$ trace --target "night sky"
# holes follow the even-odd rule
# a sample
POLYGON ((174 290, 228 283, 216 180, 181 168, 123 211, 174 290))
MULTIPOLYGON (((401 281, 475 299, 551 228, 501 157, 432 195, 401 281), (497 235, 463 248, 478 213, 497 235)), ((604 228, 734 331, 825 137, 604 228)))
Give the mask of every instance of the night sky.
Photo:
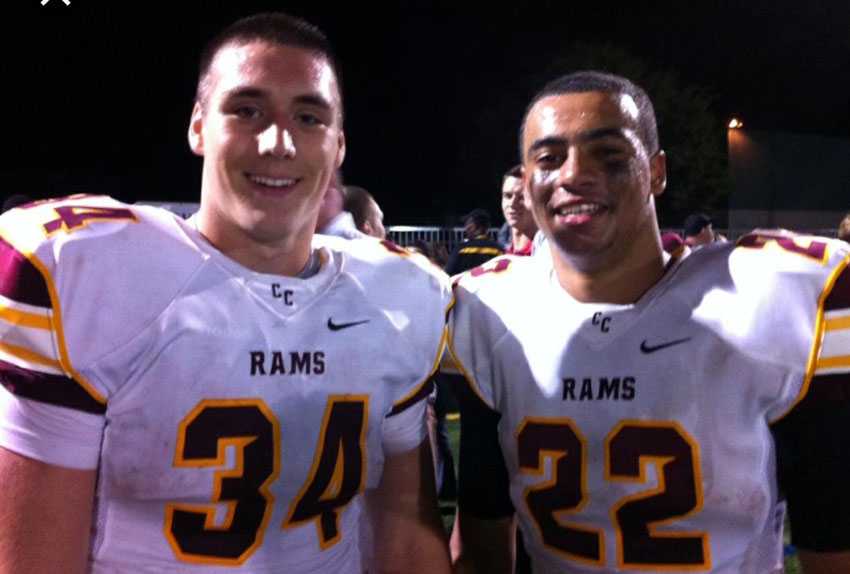
POLYGON ((555 58, 587 43, 616 45, 652 66, 674 72, 682 84, 697 85, 715 96, 712 109, 721 125, 733 115, 742 117, 747 128, 850 136, 850 2, 843 0, 798 2, 749 0, 719 3, 679 2, 674 3, 532 2, 497 9, 458 2, 350 3, 312 2, 75 0, 67 7, 59 0, 9 0, 4 3, 0 61, 4 127, 0 165, 0 196, 22 193, 43 197, 80 192, 107 193, 125 200, 195 201, 200 189, 200 161, 189 153, 185 136, 194 87, 198 50, 208 37, 235 18, 259 11, 282 10, 307 18, 327 32, 342 60, 348 152, 344 170, 347 181, 370 189, 385 210, 387 224, 445 224, 472 207, 483 206, 497 214, 500 174, 517 161, 516 133, 526 102, 540 86, 539 77, 555 58))

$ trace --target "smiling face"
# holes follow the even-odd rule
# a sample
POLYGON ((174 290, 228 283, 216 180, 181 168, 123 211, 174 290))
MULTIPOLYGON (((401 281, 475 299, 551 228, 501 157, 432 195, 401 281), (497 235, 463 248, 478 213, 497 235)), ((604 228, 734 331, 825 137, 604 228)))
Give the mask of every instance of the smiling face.
POLYGON ((339 90, 333 69, 324 56, 306 49, 258 41, 225 46, 216 55, 209 72, 209 91, 204 105, 196 104, 189 129, 190 148, 204 159, 199 227, 203 234, 223 252, 257 245, 266 248, 289 248, 295 243, 309 245, 323 193, 333 172, 342 162, 345 147, 342 128, 339 90))
POLYGON ((663 152, 651 154, 639 137, 639 109, 630 95, 593 91, 547 96, 536 102, 527 115, 522 143, 526 189, 537 225, 573 266, 582 270, 592 270, 619 263, 640 249, 658 249, 657 226, 653 197, 663 191, 665 183, 665 162, 663 152))
POLYGON ((516 228, 527 211, 523 200, 522 183, 521 177, 511 176, 506 176, 503 181, 501 196, 501 207, 506 221, 512 228, 516 228))
POLYGON ((504 217, 509 226, 514 229, 526 234, 533 235, 537 228, 532 215, 526 196, 523 192, 523 181, 521 175, 508 175, 503 180, 501 196, 501 205, 504 217))

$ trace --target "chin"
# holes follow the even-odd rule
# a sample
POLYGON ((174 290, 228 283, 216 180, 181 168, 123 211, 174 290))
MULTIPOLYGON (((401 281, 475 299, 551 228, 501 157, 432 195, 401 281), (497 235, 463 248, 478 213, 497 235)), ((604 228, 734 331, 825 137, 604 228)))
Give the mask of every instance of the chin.
POLYGON ((560 251, 569 256, 574 257, 582 257, 591 256, 597 253, 604 251, 606 246, 606 241, 602 238, 579 234, 573 231, 559 230, 547 235, 550 241, 558 247, 560 251))

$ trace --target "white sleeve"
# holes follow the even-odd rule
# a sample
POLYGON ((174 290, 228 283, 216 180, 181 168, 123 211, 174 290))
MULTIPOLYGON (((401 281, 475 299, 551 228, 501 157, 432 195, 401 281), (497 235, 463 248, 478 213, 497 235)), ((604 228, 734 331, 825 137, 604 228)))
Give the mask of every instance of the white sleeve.
POLYGON ((22 455, 53 465, 83 470, 97 468, 105 419, 104 415, 97 415, 17 397, 0 386, 0 446, 22 455))
POLYGON ((392 455, 406 452, 418 447, 427 436, 426 414, 427 398, 423 399, 395 414, 385 417, 382 424, 383 450, 386 455, 392 455))
POLYGON ((490 408, 494 408, 493 371, 491 356, 493 346, 488 328, 492 321, 483 305, 479 305, 475 294, 466 290, 461 282, 455 288, 455 304, 450 314, 448 343, 447 348, 451 360, 476 395, 490 408))

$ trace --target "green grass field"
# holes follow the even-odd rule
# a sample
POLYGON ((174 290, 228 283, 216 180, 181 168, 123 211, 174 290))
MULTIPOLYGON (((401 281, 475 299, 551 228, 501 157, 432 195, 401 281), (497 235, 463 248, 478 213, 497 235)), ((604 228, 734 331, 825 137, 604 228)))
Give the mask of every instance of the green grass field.
MULTIPOLYGON (((456 464, 458 460, 459 440, 459 422, 456 417, 450 415, 447 421, 447 426, 450 445, 455 458, 456 464)), ((443 513, 443 518, 447 531, 450 532, 453 519, 453 504, 446 502, 440 502, 443 513)), ((786 558, 785 563, 785 574, 801 574, 802 570, 796 556, 791 556, 786 558)), ((786 522, 785 533, 786 544, 789 540, 790 530, 786 522)))

